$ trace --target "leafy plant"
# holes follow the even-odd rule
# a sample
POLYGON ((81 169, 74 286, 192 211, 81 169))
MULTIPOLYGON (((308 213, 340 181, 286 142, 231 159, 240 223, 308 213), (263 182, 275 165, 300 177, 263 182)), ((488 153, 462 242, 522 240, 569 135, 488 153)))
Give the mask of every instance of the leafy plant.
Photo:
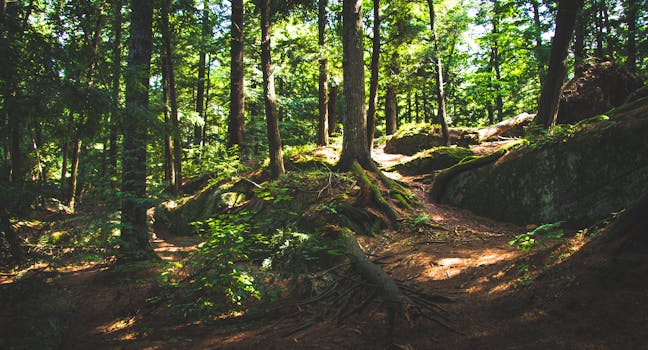
POLYGON ((507 243, 512 246, 516 246, 522 250, 527 252, 537 245, 541 241, 546 239, 555 238, 562 238, 564 235, 564 231, 560 227, 564 222, 560 221, 554 223, 546 224, 539 226, 533 230, 523 234, 518 235, 512 240, 507 243), (544 233, 542 237, 538 237, 540 233, 544 233))

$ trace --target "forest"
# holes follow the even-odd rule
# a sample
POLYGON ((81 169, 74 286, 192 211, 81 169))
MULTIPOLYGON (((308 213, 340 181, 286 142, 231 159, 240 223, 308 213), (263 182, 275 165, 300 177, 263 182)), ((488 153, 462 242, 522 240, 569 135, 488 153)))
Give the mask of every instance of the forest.
POLYGON ((645 349, 648 324, 648 86, 648 4, 647 0, 155 0, 0 0, 0 349, 645 349))

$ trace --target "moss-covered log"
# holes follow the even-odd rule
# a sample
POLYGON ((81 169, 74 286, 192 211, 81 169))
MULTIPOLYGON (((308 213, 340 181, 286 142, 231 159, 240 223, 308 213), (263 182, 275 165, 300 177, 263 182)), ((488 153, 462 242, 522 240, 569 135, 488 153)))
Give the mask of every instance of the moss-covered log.
POLYGON ((448 168, 462 161, 464 158, 472 156, 474 154, 470 149, 461 147, 437 147, 417 153, 414 157, 407 161, 402 163, 396 164, 387 169, 387 171, 397 171, 404 175, 416 175, 429 174, 439 170, 448 168))

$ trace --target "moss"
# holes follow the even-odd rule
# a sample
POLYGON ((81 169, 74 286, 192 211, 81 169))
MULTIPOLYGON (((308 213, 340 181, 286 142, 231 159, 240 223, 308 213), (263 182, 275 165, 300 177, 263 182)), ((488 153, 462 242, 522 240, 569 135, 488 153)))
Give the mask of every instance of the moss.
POLYGON ((470 149, 461 147, 436 147, 418 153, 411 159, 409 161, 397 164, 388 169, 390 171, 397 171, 404 175, 416 175, 427 174, 450 167, 460 162, 465 158, 473 156, 473 153, 470 149))
MULTIPOLYGON (((389 138, 385 145, 385 152, 412 155, 418 152, 443 145, 443 139, 440 132, 440 129, 428 124, 415 124, 417 125, 404 126, 396 133, 389 138)), ((474 129, 464 128, 450 128, 449 132, 452 145, 456 144, 463 134, 474 129)))
POLYGON ((569 225, 574 226, 591 223, 627 206, 640 195, 648 190, 645 185, 648 181, 648 140, 645 136, 648 132, 648 119, 625 118, 617 121, 606 121, 595 124, 574 134, 543 141, 527 147, 520 148, 493 162, 489 162, 478 167, 470 166, 480 159, 469 161, 440 173, 435 180, 432 193, 433 198, 469 209, 477 213, 498 219, 518 223, 567 221, 569 225))

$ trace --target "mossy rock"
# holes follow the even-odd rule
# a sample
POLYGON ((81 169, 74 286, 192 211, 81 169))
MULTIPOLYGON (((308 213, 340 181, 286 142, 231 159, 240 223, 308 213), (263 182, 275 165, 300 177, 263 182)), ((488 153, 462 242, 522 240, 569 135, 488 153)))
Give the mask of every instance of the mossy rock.
MULTIPOLYGON (((417 125, 404 126, 393 135, 387 139, 384 149, 386 153, 412 155, 424 150, 436 147, 443 146, 443 141, 440 128, 427 124, 415 124, 417 125)), ((466 132, 474 131, 474 129, 464 128, 450 128, 449 131, 451 144, 457 144, 462 137, 466 132)))
POLYGON ((195 227, 190 223, 198 221, 203 221, 220 213, 227 209, 238 206, 247 201, 247 196, 242 185, 233 185, 230 183, 209 185, 198 192, 197 194, 166 202, 157 207, 155 211, 154 222, 156 229, 163 229, 172 234, 177 235, 189 235, 195 232, 195 227))
POLYGON ((458 163, 467 157, 473 156, 474 154, 470 149, 462 147, 437 147, 417 153, 413 158, 405 162, 397 164, 386 170, 391 171, 397 171, 404 175, 416 175, 429 174, 435 171, 444 169, 452 166, 458 163))
POLYGON ((443 202, 453 204, 496 219, 523 224, 531 222, 542 223, 565 221, 576 228, 588 225, 627 207, 648 190, 648 111, 644 111, 641 118, 637 117, 637 107, 613 119, 596 123, 571 136, 529 145, 508 153, 496 161, 474 169, 458 173, 447 180, 439 199, 443 202))

